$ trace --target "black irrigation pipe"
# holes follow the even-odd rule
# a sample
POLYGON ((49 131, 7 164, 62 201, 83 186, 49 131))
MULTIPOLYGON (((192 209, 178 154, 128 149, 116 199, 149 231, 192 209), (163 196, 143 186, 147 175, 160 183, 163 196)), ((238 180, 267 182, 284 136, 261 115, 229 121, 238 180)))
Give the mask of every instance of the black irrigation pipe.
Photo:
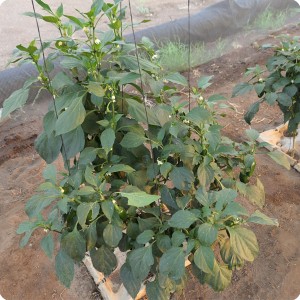
MULTIPOLYGON (((188 33, 189 23, 187 17, 172 21, 136 32, 136 42, 140 41, 144 35, 157 43, 168 41, 179 41, 187 44, 189 40, 193 43, 198 42, 205 42, 214 41, 221 37, 227 36, 237 32, 253 20, 256 16, 267 8, 278 9, 284 9, 291 6, 300 7, 294 0, 225 0, 208 7, 190 17, 190 38, 188 33)), ((24 65, 0 72, 0 108, 5 99, 9 97, 12 92, 22 87, 24 83, 29 77, 38 75, 33 64, 24 64, 24 65)), ((125 35, 125 39, 130 42, 133 42, 133 35, 125 35)), ((32 89, 30 97, 32 100, 37 92, 32 89)))

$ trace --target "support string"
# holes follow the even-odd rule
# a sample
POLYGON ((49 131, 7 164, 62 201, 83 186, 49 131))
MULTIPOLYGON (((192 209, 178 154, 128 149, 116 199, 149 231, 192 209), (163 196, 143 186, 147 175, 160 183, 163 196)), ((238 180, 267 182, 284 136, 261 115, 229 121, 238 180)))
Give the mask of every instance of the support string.
POLYGON ((189 102, 188 106, 189 112, 191 109, 191 32, 190 15, 190 0, 188 0, 188 104, 189 102))
MULTIPOLYGON (((40 29, 36 13, 35 5, 33 0, 31 0, 33 11, 35 16, 35 20, 37 28, 40 44, 41 45, 43 62, 45 72, 48 79, 49 85, 50 90, 53 91, 53 90, 50 77, 46 63, 45 53, 43 43, 42 41, 40 29)), ((69 173, 70 175, 70 168, 66 154, 66 150, 64 142, 62 135, 60 135, 61 143, 62 141, 62 146, 63 150, 62 153, 64 156, 67 167, 69 173)), ((51 92, 53 103, 56 118, 58 118, 58 114, 53 93, 51 92)))
MULTIPOLYGON (((140 85, 143 102, 144 106, 146 119, 148 128, 149 128, 149 121, 147 109, 146 104, 146 99, 144 91, 144 86, 143 82, 141 69, 140 62, 139 58, 137 45, 135 32, 133 24, 133 18, 131 5, 131 1, 129 0, 129 7, 130 15, 131 25, 133 36, 134 43, 135 47, 135 53, 137 61, 140 79, 140 85)), ((150 143, 150 148, 151 154, 153 161, 154 162, 153 148, 151 139, 149 139, 150 143)))
MULTIPOLYGON (((121 104, 121 110, 123 114, 124 110, 124 85, 122 85, 121 88, 121 95, 122 99, 121 104)), ((123 21, 122 19, 121 26, 121 37, 123 40, 123 21)), ((122 1, 124 0, 121 0, 120 3, 120 13, 122 13, 122 1)))

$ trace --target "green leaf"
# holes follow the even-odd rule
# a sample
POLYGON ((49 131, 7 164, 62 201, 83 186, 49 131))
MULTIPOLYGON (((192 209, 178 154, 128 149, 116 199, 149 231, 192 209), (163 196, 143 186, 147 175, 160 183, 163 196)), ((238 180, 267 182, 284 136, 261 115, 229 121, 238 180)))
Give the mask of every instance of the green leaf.
POLYGON ((157 195, 153 195, 147 194, 148 193, 142 191, 136 192, 126 192, 126 190, 123 190, 125 191, 120 193, 122 197, 126 197, 128 200, 128 205, 129 205, 137 207, 143 207, 148 205, 156 201, 161 197, 157 195))
POLYGON ((23 106, 26 102, 28 98, 29 94, 29 89, 27 89, 21 88, 21 89, 14 92, 10 95, 10 97, 5 100, 3 104, 3 108, 1 118, 4 118, 17 109, 23 106))
POLYGON ((130 72, 131 73, 128 73, 124 76, 121 78, 119 83, 120 85, 124 85, 130 83, 134 83, 138 78, 139 80, 140 76, 139 74, 130 72))
POLYGON ((115 141, 115 133, 113 129, 111 128, 106 128, 102 133, 100 137, 102 147, 105 151, 107 155, 110 151, 111 151, 115 141))
POLYGON ((258 96, 260 96, 263 91, 265 87, 265 83, 256 83, 254 86, 254 88, 258 96))
POLYGON ((120 172, 131 173, 135 171, 135 169, 134 169, 128 165, 122 164, 116 164, 109 168, 107 172, 110 173, 120 172))
POLYGON ((36 227, 35 223, 34 223, 30 221, 25 221, 20 224, 19 225, 17 230, 16 231, 17 234, 22 234, 28 231, 30 231, 36 227))
POLYGON ((271 218, 267 216, 261 212, 257 210, 247 219, 247 222, 250 222, 264 225, 279 226, 278 220, 273 218, 271 218))
POLYGON ((215 259, 215 261, 213 271, 213 272, 206 274, 205 275, 205 281, 216 291, 222 291, 227 287, 229 286, 231 282, 232 272, 226 265, 219 265, 215 259))
POLYGON ((243 259, 235 253, 232 250, 230 244, 230 239, 228 238, 223 243, 220 250, 220 254, 221 256, 223 261, 227 264, 229 269, 232 270, 237 269, 237 270, 241 269, 244 265, 244 259, 243 259))
POLYGON ((214 171, 210 165, 206 165, 203 163, 198 167, 197 171, 197 175, 199 180, 200 185, 205 187, 207 186, 213 181, 214 177, 214 171))
POLYGON ((262 208, 265 202, 265 192, 264 187, 260 180, 257 177, 257 182, 256 186, 254 186, 252 185, 247 187, 247 196, 251 202, 257 205, 258 205, 258 207, 262 208))
POLYGON ((85 118, 86 112, 82 102, 82 95, 81 95, 72 100, 72 101, 69 107, 59 115, 57 120, 56 123, 56 135, 64 134, 73 130, 82 124, 85 118))
POLYGON ((168 223, 171 227, 183 229, 189 228, 194 222, 198 220, 198 219, 194 214, 189 211, 185 210, 179 210, 174 214, 168 222, 168 223))
POLYGON ((186 115, 187 120, 191 121, 193 123, 197 126, 199 126, 207 121, 211 118, 211 115, 209 111, 202 107, 198 106, 194 108, 186 115))
POLYGON ((179 231, 174 231, 172 235, 171 242, 172 240, 172 245, 175 247, 177 247, 183 244, 183 243, 186 239, 186 235, 183 233, 179 231))
POLYGON ((160 167, 160 172, 163 176, 164 178, 168 178, 168 175, 169 173, 172 169, 172 164, 168 162, 163 163, 160 167))
POLYGON ((68 288, 70 288, 72 280, 73 280, 74 276, 74 263, 72 259, 61 249, 56 256, 55 261, 55 267, 57 276, 61 283, 68 288))
POLYGON ((109 276, 115 269, 117 266, 117 259, 115 255, 112 250, 108 247, 104 245, 101 246, 101 247, 96 250, 95 248, 90 251, 90 255, 94 268, 100 272, 104 273, 105 276, 109 276))
POLYGON ((213 83, 208 82, 215 76, 205 76, 201 77, 198 81, 198 86, 199 88, 204 90, 205 89, 211 85, 213 83))
POLYGON ((215 242, 217 238, 218 232, 217 228, 212 224, 208 223, 203 223, 205 224, 202 224, 198 227, 197 236, 201 244, 203 244, 209 246, 215 242))
POLYGON ((66 159, 69 159, 73 157, 84 149, 85 142, 85 138, 83 130, 81 126, 80 126, 75 129, 67 133, 62 135, 63 143, 64 141, 64 146, 63 151, 65 151, 66 157, 66 159))
POLYGON ((104 229, 103 233, 103 237, 106 244, 111 247, 116 248, 119 243, 122 237, 122 230, 120 227, 113 224, 108 224, 104 229))
POLYGON ((260 134, 259 133, 259 132, 254 129, 248 129, 245 131, 248 138, 252 141, 256 141, 258 138, 260 134))
POLYGON ((194 177, 193 172, 188 169, 184 167, 173 167, 172 171, 170 172, 169 176, 173 183, 175 187, 179 189, 180 190, 189 190, 194 179, 194 177))
POLYGON ((41 0, 35 0, 44 10, 52 14, 53 14, 52 10, 51 10, 50 6, 41 0))
POLYGON ((269 153, 268 154, 274 161, 288 170, 291 168, 290 163, 286 155, 280 151, 276 150, 269 153))
POLYGON ((173 190, 169 190, 166 186, 161 186, 163 187, 160 187, 161 200, 169 209, 174 210, 178 210, 179 208, 176 202, 175 201, 175 196, 171 191, 173 190))
POLYGON ((96 148, 91 147, 87 147, 80 153, 79 164, 79 165, 84 166, 85 166, 92 162, 96 159, 98 149, 96 148))
POLYGON ((167 300, 171 299, 169 297, 170 295, 168 289, 161 287, 157 279, 155 280, 147 283, 146 286, 146 290, 147 298, 150 300, 167 300))
POLYGON ((104 90, 99 82, 94 82, 90 81, 87 87, 89 93, 90 92, 92 94, 96 95, 94 96, 103 97, 105 94, 105 90, 104 90))
POLYGON ((82 260, 85 256, 86 248, 86 243, 80 232, 78 232, 76 228, 71 232, 64 235, 61 241, 61 249, 69 256, 75 261, 78 262, 82 260))
POLYGON ((94 203, 89 203, 83 202, 82 204, 81 202, 77 208, 77 215, 78 221, 82 228, 85 228, 86 226, 86 220, 89 213, 92 208, 93 204, 94 203))
POLYGON ((232 97, 234 97, 238 96, 243 95, 251 91, 252 91, 253 87, 254 86, 248 83, 240 83, 236 85, 233 90, 232 97))
POLYGON ((88 164, 87 167, 86 167, 84 175, 86 182, 94 187, 97 187, 99 183, 97 182, 99 181, 97 177, 98 176, 94 174, 94 171, 88 164))
POLYGON ((278 96, 278 100, 277 98, 278 103, 279 103, 284 106, 289 107, 292 105, 292 96, 291 98, 288 94, 281 92, 283 93, 279 93, 277 94, 278 96))
POLYGON ((63 5, 62 4, 57 8, 56 13, 56 14, 59 18, 62 17, 63 13, 63 5))
POLYGON ((179 73, 178 72, 176 73, 168 74, 165 78, 165 80, 167 80, 173 83, 179 84, 185 86, 189 85, 188 84, 188 83, 185 77, 179 73))
POLYGON ((162 253, 166 252, 167 250, 171 248, 171 246, 172 246, 170 237, 166 235, 159 235, 156 237, 157 241, 157 245, 159 249, 162 253))
POLYGON ((42 19, 43 21, 55 24, 57 24, 59 20, 56 16, 42 16, 42 19))
POLYGON ((56 184, 56 179, 57 173, 56 166, 52 165, 53 164, 48 164, 44 170, 43 171, 43 176, 45 180, 48 180, 54 184, 56 184))
POLYGON ((42 19, 43 16, 41 14, 37 13, 30 12, 26 12, 22 14, 25 16, 33 17, 37 17, 38 19, 42 19))
POLYGON ((271 105, 273 105, 276 101, 278 97, 277 93, 271 92, 273 93, 267 93, 265 97, 266 102, 271 105))
POLYGON ((252 120, 256 114, 259 110, 260 102, 258 101, 252 104, 251 105, 248 110, 244 116, 245 121, 250 125, 252 120))
POLYGON ((35 194, 37 195, 33 195, 26 204, 25 207, 26 214, 31 218, 37 217, 41 212, 43 209, 47 207, 55 201, 57 197, 57 195, 51 195, 47 196, 41 195, 35 194))
POLYGON ((139 234, 136 239, 137 243, 141 244, 145 244, 151 240, 154 235, 154 232, 151 230, 145 230, 145 231, 139 234))
POLYGON ((81 189, 77 191, 77 195, 84 196, 90 195, 95 193, 95 189, 93 187, 89 186, 82 186, 84 187, 80 188, 81 189))
POLYGON ((180 247, 172 247, 163 254, 160 260, 159 265, 159 270, 161 274, 168 276, 172 279, 174 280, 178 280, 182 278, 185 273, 185 256, 182 248, 180 247))
POLYGON ((222 212, 221 215, 221 217, 230 216, 239 216, 241 215, 248 216, 248 212, 240 203, 236 202, 230 202, 222 212))
POLYGON ((194 262, 199 269, 206 273, 212 273, 214 268, 214 264, 215 258, 214 253, 210 247, 202 246, 201 246, 195 251, 194 256, 194 262))
POLYGON ((143 247, 130 251, 127 258, 129 264, 132 271, 133 276, 139 280, 142 281, 147 277, 150 271, 151 267, 154 263, 154 259, 152 253, 152 246, 146 246, 148 247, 143 247))
POLYGON ((107 218, 109 221, 110 222, 112 221, 112 217, 114 212, 114 203, 113 205, 112 201, 106 200, 102 202, 101 203, 101 208, 104 214, 107 218))
POLYGON ((59 90, 69 85, 73 85, 74 84, 72 80, 63 72, 58 72, 54 77, 51 82, 52 86, 55 90, 59 90))
POLYGON ((153 110, 154 109, 147 108, 142 104, 132 99, 126 99, 126 101, 128 105, 128 109, 129 115, 137 121, 146 124, 160 126, 160 123, 155 114, 153 110), (147 112, 147 117, 146 114, 145 109, 147 112))
POLYGON ((94 222, 89 225, 90 226, 86 229, 85 233, 85 237, 87 244, 87 250, 90 251, 94 248, 97 242, 98 237, 97 232, 97 226, 96 228, 97 223, 95 222, 94 222))
POLYGON ((134 277, 130 267, 128 263, 124 263, 120 270, 120 276, 123 283, 126 289, 130 295, 134 298, 135 298, 140 290, 142 281, 135 277, 134 277))
POLYGON ((225 204, 227 204, 235 200, 238 195, 238 194, 235 190, 227 188, 225 188, 215 193, 217 202, 221 201, 225 204))
POLYGON ((22 248, 26 246, 29 241, 30 238, 34 230, 33 229, 28 231, 27 231, 23 237, 20 242, 20 248, 22 248))
POLYGON ((120 143, 122 147, 127 148, 135 148, 143 144, 147 139, 142 135, 132 132, 128 132, 124 137, 120 143))
POLYGON ((55 112, 53 111, 48 111, 48 113, 44 116, 43 121, 43 126, 44 130, 48 137, 50 137, 53 133, 55 129, 55 126, 57 118, 55 112))
POLYGON ((221 101, 226 100, 226 97, 222 95, 216 94, 211 96, 210 96, 207 101, 208 102, 215 103, 221 101))
POLYGON ((60 152, 60 150, 62 146, 62 142, 61 137, 53 135, 55 134, 53 133, 49 136, 48 137, 44 131, 43 133, 39 135, 35 142, 35 148, 36 150, 43 159, 49 164, 56 160, 60 152))
POLYGON ((247 229, 240 226, 236 226, 238 227, 227 227, 230 237, 230 242, 233 252, 240 256, 242 258, 248 261, 252 261, 257 257, 259 250, 257 240, 255 234, 251 231, 247 229))
POLYGON ((54 249, 54 242, 52 234, 47 234, 41 241, 41 247, 45 253, 49 258, 52 258, 53 253, 54 249))
POLYGON ((84 26, 83 22, 79 19, 73 16, 65 15, 64 16, 69 19, 81 28, 85 27, 84 26))

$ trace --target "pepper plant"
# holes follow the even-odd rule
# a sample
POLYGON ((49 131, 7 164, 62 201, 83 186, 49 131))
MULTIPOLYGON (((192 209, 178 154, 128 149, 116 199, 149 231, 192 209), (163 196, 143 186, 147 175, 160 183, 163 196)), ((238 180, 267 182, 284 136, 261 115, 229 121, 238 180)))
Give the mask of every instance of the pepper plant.
POLYGON ((123 40, 123 29, 127 26, 123 23, 124 9, 120 10, 120 0, 111 3, 95 0, 87 13, 80 13, 81 17, 64 15, 63 6, 54 11, 43 1, 35 0, 47 14, 35 16, 58 27, 59 38, 43 43, 41 49, 34 40, 27 47, 19 45, 16 60, 33 62, 39 75, 26 81, 23 88, 13 93, 4 103, 3 114, 8 115, 27 101, 29 87, 37 81, 52 95, 53 101, 43 119, 44 129, 35 142, 35 149, 48 164, 43 173, 44 181, 27 203, 25 209, 30 220, 21 223, 16 233, 24 234, 20 244, 25 247, 35 229, 42 228, 46 231, 41 241, 41 247, 49 257, 55 256, 56 273, 59 279, 65 286, 70 287, 74 272, 74 264, 81 262, 88 252, 96 269, 108 276, 117 268, 116 247, 126 253, 126 261, 120 269, 120 275, 126 289, 132 297, 136 296, 145 281, 148 299, 169 299, 171 294, 183 288, 186 277, 185 261, 190 260, 194 275, 203 283, 207 283, 217 291, 221 291, 230 284, 233 270, 241 268, 246 261, 253 261, 258 254, 258 246, 255 234, 247 227, 250 222, 269 225, 277 225, 277 221, 256 210, 251 216, 240 202, 238 195, 248 197, 251 202, 262 208, 264 201, 264 188, 259 179, 248 181, 254 172, 257 131, 247 130, 248 141, 237 143, 221 135, 221 127, 217 121, 218 114, 214 108, 223 97, 214 95, 206 99, 202 93, 210 84, 210 77, 199 78, 198 87, 191 90, 192 106, 185 100, 185 96, 175 86, 187 86, 187 80, 179 73, 165 74, 155 60, 155 51, 148 39, 137 45, 140 56, 136 56, 135 45, 123 40), (61 155, 64 160, 66 171, 57 171, 53 163, 61 155), (107 28, 97 28, 105 17, 108 21, 107 28), (46 49, 48 53, 44 63, 40 61, 46 49), (146 97, 152 101, 152 107, 145 105, 146 97), (53 68, 54 74, 50 81, 49 74, 53 68), (81 34, 83 39, 75 38, 81 34))
POLYGON ((298 36, 293 37, 283 36, 279 46, 266 45, 267 48, 271 47, 275 50, 273 54, 268 60, 265 68, 258 66, 248 68, 244 75, 250 76, 250 79, 246 82, 238 84, 234 89, 233 96, 242 95, 251 91, 255 90, 259 100, 252 104, 245 115, 245 120, 249 125, 259 109, 261 103, 265 102, 270 105, 277 105, 280 109, 283 115, 284 124, 288 121, 287 134, 294 137, 294 147, 295 145, 295 139, 300 121, 300 37, 298 36))

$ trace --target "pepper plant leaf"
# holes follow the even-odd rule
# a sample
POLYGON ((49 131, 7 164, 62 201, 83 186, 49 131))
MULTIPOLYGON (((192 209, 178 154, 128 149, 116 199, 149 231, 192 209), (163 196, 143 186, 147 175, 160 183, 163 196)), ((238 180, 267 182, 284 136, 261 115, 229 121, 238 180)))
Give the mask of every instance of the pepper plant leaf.
POLYGON ((185 272, 185 256, 182 248, 180 247, 173 247, 169 249, 162 255, 162 256, 159 263, 159 269, 162 274, 168 276, 172 279, 174 280, 178 280, 184 276, 185 272))
POLYGON ((63 237, 61 241, 61 249, 71 258, 76 262, 78 262, 82 260, 85 256, 86 248, 86 243, 80 232, 75 228, 72 232, 68 233, 64 236, 63 237))
POLYGON ((152 195, 148 194, 145 192, 141 191, 127 192, 128 189, 120 193, 121 195, 122 196, 127 198, 128 200, 128 205, 134 206, 137 207, 143 207, 148 205, 158 200, 161 197, 158 195, 152 195))
POLYGON ((26 102, 28 98, 29 94, 29 89, 26 89, 22 88, 18 90, 13 92, 10 96, 10 97, 5 100, 3 104, 3 109, 2 113, 1 118, 4 118, 17 109, 22 107, 26 102))
POLYGON ((103 244, 100 248, 96 249, 95 248, 90 251, 90 256, 94 267, 100 272, 104 273, 105 276, 109 276, 114 270, 117 266, 117 259, 113 251, 108 247, 104 245, 103 244))
POLYGON ((53 235, 50 233, 44 237, 41 241, 41 247, 45 253, 49 258, 53 258, 52 257, 54 250, 54 244, 53 235))
POLYGON ((35 142, 35 148, 36 150, 43 159, 49 164, 56 160, 60 152, 62 146, 62 142, 61 137, 53 135, 55 134, 53 133, 49 136, 47 136, 44 131, 43 133, 39 135, 35 142))
POLYGON ((103 232, 103 237, 106 244, 111 247, 116 247, 119 243, 122 237, 122 229, 118 226, 114 224, 107 224, 103 232))
POLYGON ((107 154, 111 151, 115 141, 115 133, 113 129, 111 128, 106 128, 102 133, 100 137, 101 144, 103 149, 105 150, 106 154, 107 154))
POLYGON ((143 247, 130 251, 127 257, 128 262, 132 271, 133 277, 137 278, 138 280, 143 281, 148 275, 150 271, 151 266, 154 264, 154 260, 152 252, 152 246, 146 246, 148 247, 143 247))
POLYGON ((205 246, 201 246, 195 251, 194 256, 194 262, 199 269, 206 273, 212 273, 214 268, 215 258, 214 253, 210 247, 205 246))
POLYGON ((197 236, 201 244, 209 246, 215 242, 217 238, 218 232, 217 228, 212 224, 208 223, 204 223, 199 226, 197 232, 197 236))
POLYGON ((247 219, 247 222, 250 222, 264 225, 279 226, 277 219, 271 218, 267 216, 261 212, 257 210, 247 219))
POLYGON ((126 289, 130 295, 134 298, 135 298, 140 290, 141 285, 142 281, 133 275, 132 271, 129 264, 127 263, 123 264, 123 265, 120 270, 120 276, 123 283, 126 289))
POLYGON ((56 128, 56 135, 64 134, 69 132, 75 129, 82 124, 85 118, 86 112, 82 102, 83 98, 82 94, 75 97, 77 98, 72 99, 72 101, 69 107, 59 115, 57 120, 55 130, 56 128))
POLYGON ((183 229, 189 228, 194 222, 198 220, 198 219, 194 214, 187 210, 179 210, 174 214, 168 222, 168 224, 172 227, 183 229))
POLYGON ((74 263, 72 259, 61 249, 60 250, 56 256, 55 261, 55 267, 57 276, 62 284, 66 286, 68 288, 70 288, 72 280, 73 280, 74 276, 74 263))
POLYGON ((213 270, 211 273, 205 274, 205 282, 209 284, 215 291, 222 291, 231 283, 232 271, 228 269, 229 268, 225 265, 219 265, 215 259, 215 261, 213 270))
POLYGON ((247 229, 240 226, 236 226, 238 227, 227 227, 230 237, 230 242, 233 252, 240 256, 242 258, 248 261, 252 261, 257 257, 259 250, 257 240, 255 234, 251 231, 247 229))

